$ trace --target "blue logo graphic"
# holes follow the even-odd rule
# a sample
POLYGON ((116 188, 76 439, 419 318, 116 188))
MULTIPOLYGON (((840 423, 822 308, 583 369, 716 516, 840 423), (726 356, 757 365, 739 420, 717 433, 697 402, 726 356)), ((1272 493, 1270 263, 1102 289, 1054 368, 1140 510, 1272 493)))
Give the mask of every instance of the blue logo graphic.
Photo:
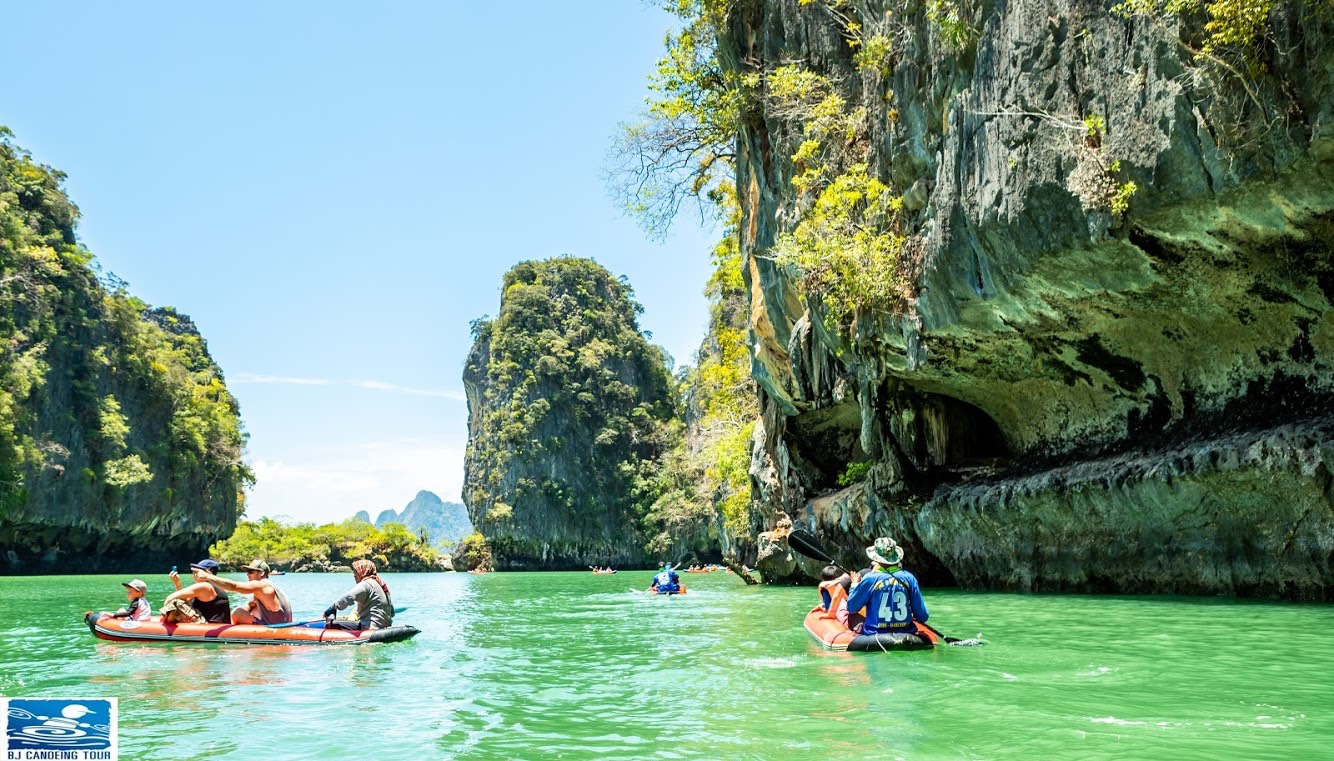
POLYGON ((112 701, 103 699, 25 699, 9 698, 6 739, 10 750, 105 750, 112 748, 112 701))

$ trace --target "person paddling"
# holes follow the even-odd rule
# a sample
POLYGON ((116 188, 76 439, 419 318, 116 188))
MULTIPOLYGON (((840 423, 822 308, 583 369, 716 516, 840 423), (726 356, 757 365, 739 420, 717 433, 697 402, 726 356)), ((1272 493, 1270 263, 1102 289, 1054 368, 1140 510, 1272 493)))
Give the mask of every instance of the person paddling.
POLYGON ((648 591, 663 594, 679 593, 681 587, 678 574, 674 571, 671 563, 667 563, 663 565, 663 570, 655 576, 648 591))
MULTIPOLYGON (((230 623, 230 604, 227 592, 218 586, 207 582, 198 582, 182 589, 178 574, 174 568, 168 576, 177 590, 167 597, 161 610, 162 623, 230 623)), ((201 570, 214 575, 219 569, 219 564, 210 558, 191 564, 191 570, 201 570)))
POLYGON ((247 573, 247 581, 240 582, 224 578, 199 568, 193 568, 194 579, 208 583, 230 592, 254 595, 246 607, 238 607, 230 611, 230 621, 235 624, 263 624, 290 623, 293 619, 292 608, 284 592, 269 579, 270 568, 266 561, 256 559, 240 568, 247 573))
POLYGON ((926 622, 929 616, 915 576, 901 567, 904 551, 891 538, 879 537, 865 552, 873 563, 869 573, 853 579, 854 585, 848 596, 845 607, 849 612, 865 608, 865 618, 859 633, 870 635, 882 633, 902 633, 917 634, 917 624, 926 622))
POLYGON ((323 612, 328 625, 343 629, 361 630, 386 628, 392 625, 394 610, 388 586, 378 575, 374 563, 364 558, 351 563, 356 584, 323 612), (347 608, 355 602, 357 606, 356 613, 358 620, 353 622, 333 622, 338 610, 347 608))

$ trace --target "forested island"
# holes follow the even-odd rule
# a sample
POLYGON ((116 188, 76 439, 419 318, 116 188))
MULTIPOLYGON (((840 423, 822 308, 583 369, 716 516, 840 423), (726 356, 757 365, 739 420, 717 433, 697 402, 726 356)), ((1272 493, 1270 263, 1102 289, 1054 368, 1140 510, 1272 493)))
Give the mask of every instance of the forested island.
POLYGON ((65 174, 39 163, 14 143, 12 132, 0 126, 0 573, 94 572, 141 568, 175 558, 201 556, 214 541, 231 534, 243 509, 243 489, 254 479, 242 456, 245 438, 236 401, 191 319, 169 307, 153 308, 129 293, 121 282, 102 272, 74 232, 80 213, 61 187, 65 174))
POLYGON ((645 564, 644 539, 656 459, 680 437, 675 422, 678 399, 661 350, 651 345, 635 324, 639 306, 632 302, 630 288, 592 260, 563 257, 541 262, 521 262, 506 274, 498 317, 473 323, 475 342, 465 367, 464 382, 470 409, 470 436, 465 467, 465 500, 473 523, 487 539, 499 568, 585 568, 591 565, 645 564))
POLYGON ((210 548, 209 555, 227 568, 235 570, 255 559, 263 559, 276 570, 299 572, 326 572, 349 571, 352 561, 363 558, 373 560, 381 570, 403 572, 448 570, 446 556, 435 548, 425 533, 415 533, 402 523, 388 523, 380 528, 354 517, 339 523, 318 525, 311 523, 286 524, 271 518, 263 518, 257 521, 243 521, 231 536, 210 548))

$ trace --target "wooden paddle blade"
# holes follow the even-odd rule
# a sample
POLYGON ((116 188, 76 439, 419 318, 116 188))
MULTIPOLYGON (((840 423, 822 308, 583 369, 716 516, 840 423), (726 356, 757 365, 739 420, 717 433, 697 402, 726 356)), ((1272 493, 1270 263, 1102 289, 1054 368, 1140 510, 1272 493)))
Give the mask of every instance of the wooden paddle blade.
POLYGON ((808 531, 802 528, 793 528, 787 537, 789 545, 793 550, 808 557, 828 563, 833 563, 832 557, 821 548, 814 536, 808 531))

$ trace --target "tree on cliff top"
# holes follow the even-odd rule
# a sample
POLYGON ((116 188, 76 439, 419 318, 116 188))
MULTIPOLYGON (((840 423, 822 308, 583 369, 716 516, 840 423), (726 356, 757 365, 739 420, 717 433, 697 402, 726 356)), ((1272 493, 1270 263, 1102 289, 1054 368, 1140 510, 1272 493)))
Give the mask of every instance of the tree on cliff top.
POLYGON ((592 557, 628 561, 639 556, 642 541, 639 522, 653 497, 646 492, 654 461, 670 445, 675 429, 676 400, 665 353, 641 334, 635 318, 643 309, 633 301, 631 288, 592 260, 562 257, 518 264, 505 275, 500 313, 494 320, 474 323, 476 341, 464 371, 470 406, 469 445, 466 460, 464 494, 473 522, 491 543, 500 565, 512 560, 533 565, 577 565, 592 557))
POLYGON ((739 76, 719 60, 717 37, 727 15, 727 0, 671 0, 662 6, 681 20, 682 28, 666 35, 666 51, 649 78, 650 95, 637 119, 620 125, 608 153, 604 179, 611 197, 654 239, 664 238, 682 205, 694 200, 703 216, 726 217, 726 195, 733 182, 733 161, 742 101, 739 76))

